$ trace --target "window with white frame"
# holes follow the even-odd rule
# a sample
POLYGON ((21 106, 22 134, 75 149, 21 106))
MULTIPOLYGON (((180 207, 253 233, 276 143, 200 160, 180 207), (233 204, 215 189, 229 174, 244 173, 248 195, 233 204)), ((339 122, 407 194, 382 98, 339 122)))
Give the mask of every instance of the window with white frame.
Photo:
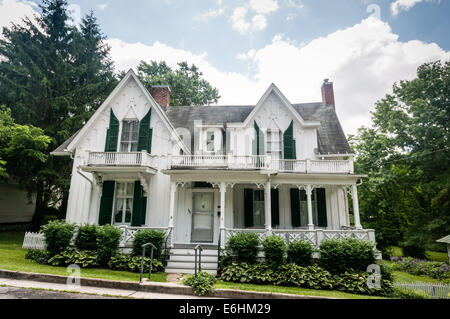
POLYGON ((136 118, 131 120, 123 120, 122 123, 121 141, 120 146, 120 151, 123 152, 137 152, 138 136, 139 122, 136 118))
POLYGON ((256 227, 264 227, 265 221, 265 211, 264 194, 264 190, 255 190, 257 189, 253 190, 253 226, 256 227))
POLYGON ((267 142, 266 153, 271 155, 272 159, 281 159, 282 157, 282 135, 280 131, 281 130, 268 129, 267 132, 267 142))
POLYGON ((134 182, 116 182, 116 188, 114 208, 114 224, 121 225, 131 225, 132 217, 133 200, 134 188, 134 182))
POLYGON ((215 151, 214 138, 214 132, 212 131, 207 131, 206 150, 209 152, 213 152, 215 151))

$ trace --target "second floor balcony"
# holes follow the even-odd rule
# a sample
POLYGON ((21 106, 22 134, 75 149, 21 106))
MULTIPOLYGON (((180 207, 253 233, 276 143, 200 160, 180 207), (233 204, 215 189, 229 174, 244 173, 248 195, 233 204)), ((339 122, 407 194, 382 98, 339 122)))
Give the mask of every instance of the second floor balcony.
POLYGON ((243 170, 267 170, 283 172, 309 173, 354 174, 353 159, 343 160, 312 160, 272 159, 270 155, 249 155, 245 156, 223 155, 180 155, 171 157, 168 165, 170 169, 220 169, 243 170))

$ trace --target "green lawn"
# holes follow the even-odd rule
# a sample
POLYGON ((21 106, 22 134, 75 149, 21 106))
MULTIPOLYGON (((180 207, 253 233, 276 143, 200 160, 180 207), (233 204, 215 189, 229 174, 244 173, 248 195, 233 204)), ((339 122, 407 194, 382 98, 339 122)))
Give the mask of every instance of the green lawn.
MULTIPOLYGON (((65 267, 59 267, 39 264, 24 258, 27 250, 21 248, 23 242, 24 232, 2 232, 0 235, 0 269, 19 271, 40 273, 44 273, 60 275, 68 275, 65 267)), ((97 278, 113 280, 134 281, 139 281, 139 275, 140 274, 122 271, 115 271, 107 269, 101 269, 97 268, 93 269, 81 268, 81 277, 97 278)), ((165 282, 166 280, 166 273, 152 273, 152 281, 165 282)))
MULTIPOLYGON (((430 251, 426 251, 426 255, 429 260, 432 261, 447 262, 449 261, 448 254, 445 252, 430 251)), ((403 257, 403 252, 401 247, 395 246, 391 246, 392 252, 392 256, 403 257)))
POLYGON ((310 289, 294 287, 288 287, 268 285, 262 285, 242 283, 236 283, 230 282, 218 281, 214 286, 217 288, 234 289, 254 291, 267 292, 281 293, 301 295, 312 296, 326 297, 333 298, 356 299, 383 299, 383 297, 353 294, 332 290, 322 290, 310 289))

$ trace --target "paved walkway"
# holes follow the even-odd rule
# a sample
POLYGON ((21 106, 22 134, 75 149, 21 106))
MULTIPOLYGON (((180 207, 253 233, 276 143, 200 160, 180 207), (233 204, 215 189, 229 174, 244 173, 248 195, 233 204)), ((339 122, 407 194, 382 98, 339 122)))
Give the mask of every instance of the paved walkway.
MULTIPOLYGON (((80 299, 80 295, 77 293, 86 294, 91 294, 90 297, 86 297, 86 295, 81 295, 81 298, 95 298, 102 296, 115 297, 121 297, 143 299, 197 299, 200 297, 189 295, 185 295, 169 294, 128 290, 108 288, 91 287, 87 286, 73 287, 63 284, 23 280, 0 278, 0 299, 8 298, 8 295, 14 297, 15 295, 19 296, 32 296, 31 292, 21 291, 12 289, 8 292, 8 288, 14 287, 19 288, 35 288, 49 290, 59 292, 65 292, 57 297, 52 298, 52 294, 41 294, 41 298, 46 299, 51 299, 55 298, 62 299, 80 299), (76 293, 69 293, 71 292, 78 292, 76 293), (93 297, 92 294, 96 295, 93 297)), ((35 292, 36 298, 39 298, 39 294, 35 292)))

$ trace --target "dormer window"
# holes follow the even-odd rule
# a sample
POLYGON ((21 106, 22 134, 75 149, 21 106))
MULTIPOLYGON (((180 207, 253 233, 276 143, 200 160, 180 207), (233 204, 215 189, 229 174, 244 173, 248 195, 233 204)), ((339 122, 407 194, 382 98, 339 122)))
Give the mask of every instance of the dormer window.
POLYGON ((130 119, 126 120, 122 120, 122 131, 121 136, 120 151, 123 152, 136 152, 138 147, 138 137, 139 121, 136 119, 130 119))
POLYGON ((266 153, 272 156, 273 159, 282 159, 282 136, 280 130, 268 129, 267 132, 267 144, 266 153))
POLYGON ((208 131, 207 134, 206 148, 208 152, 213 152, 215 151, 214 138, 214 132, 212 131, 208 131))

